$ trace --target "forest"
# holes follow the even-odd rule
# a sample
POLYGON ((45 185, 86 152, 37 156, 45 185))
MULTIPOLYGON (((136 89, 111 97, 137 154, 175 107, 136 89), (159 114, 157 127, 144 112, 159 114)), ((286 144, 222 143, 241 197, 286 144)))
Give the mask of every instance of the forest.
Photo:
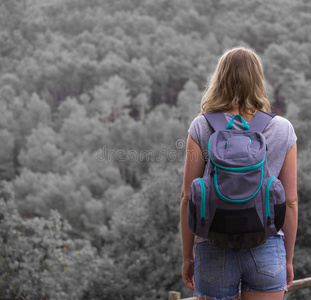
MULTIPOLYGON (((241 46, 254 49, 261 59, 264 69, 266 87, 274 112, 287 118, 293 124, 298 140, 298 171, 299 223, 294 262, 295 280, 311 276, 311 211, 308 201, 311 191, 311 67, 311 2, 307 0, 194 0, 1 0, 0 7, 0 217, 0 299, 67 300, 71 299, 112 300, 143 300, 166 299, 170 290, 180 291, 185 298, 193 295, 184 287, 181 275, 182 262, 179 217, 179 206, 187 131, 192 120, 199 114, 202 94, 221 54, 232 47, 241 46)), ((309 299, 310 288, 287 294, 287 299, 309 299)))

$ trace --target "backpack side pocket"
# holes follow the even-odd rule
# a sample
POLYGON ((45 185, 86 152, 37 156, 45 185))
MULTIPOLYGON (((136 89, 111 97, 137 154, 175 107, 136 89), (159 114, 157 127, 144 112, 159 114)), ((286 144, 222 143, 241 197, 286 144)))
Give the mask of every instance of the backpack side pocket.
POLYGON ((193 234, 194 233, 196 232, 196 207, 195 203, 191 200, 191 196, 188 202, 187 220, 188 224, 189 227, 193 234))
POLYGON ((274 205, 275 219, 275 226, 277 231, 279 231, 282 227, 284 223, 286 211, 286 202, 284 202, 284 203, 276 205, 274 205))
POLYGON ((195 234, 202 237, 207 237, 208 231, 205 226, 206 220, 208 220, 208 216, 206 216, 206 207, 208 206, 207 199, 207 192, 206 185, 205 181, 201 178, 197 178, 193 180, 190 191, 190 195, 188 203, 187 215, 187 219, 188 225, 191 231, 195 234))
POLYGON ((285 193, 284 189, 280 180, 276 178, 274 178, 269 189, 270 201, 270 206, 273 211, 273 214, 271 210, 271 218, 274 218, 274 224, 277 232, 278 231, 282 228, 282 227, 284 223, 286 210, 286 206, 285 193))

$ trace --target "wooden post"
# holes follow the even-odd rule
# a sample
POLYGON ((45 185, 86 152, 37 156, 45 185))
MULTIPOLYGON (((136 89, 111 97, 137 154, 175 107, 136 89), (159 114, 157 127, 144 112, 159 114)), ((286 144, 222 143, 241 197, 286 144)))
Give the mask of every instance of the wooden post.
POLYGON ((168 300, 180 300, 180 296, 181 296, 180 292, 170 291, 169 294, 168 300))

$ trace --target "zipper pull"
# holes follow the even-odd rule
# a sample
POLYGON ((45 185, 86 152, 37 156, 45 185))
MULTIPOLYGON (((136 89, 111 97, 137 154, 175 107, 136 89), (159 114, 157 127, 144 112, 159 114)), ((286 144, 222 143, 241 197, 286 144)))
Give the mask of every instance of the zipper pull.
POLYGON ((271 224, 271 218, 272 217, 268 216, 268 220, 267 221, 269 227, 271 224))

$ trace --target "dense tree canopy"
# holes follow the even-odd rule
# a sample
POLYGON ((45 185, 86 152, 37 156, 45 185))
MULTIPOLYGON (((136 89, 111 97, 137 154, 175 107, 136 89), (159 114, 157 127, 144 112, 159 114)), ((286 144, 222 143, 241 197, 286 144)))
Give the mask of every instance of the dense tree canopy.
MULTIPOLYGON (((250 47, 258 53, 263 63, 267 90, 275 112, 288 118, 294 126, 298 139, 298 180, 300 209, 295 261, 296 279, 311 275, 311 257, 308 248, 311 242, 311 220, 309 207, 311 158, 310 154, 311 106, 311 2, 303 0, 277 0, 273 1, 253 0, 144 0, 26 0, 3 0, 0 4, 0 143, 0 178, 10 183, 1 186, 0 213, 0 296, 5 299, 120 299, 128 300, 166 299, 168 290, 179 290, 188 295, 181 278, 181 249, 179 233, 179 198, 182 180, 185 142, 189 125, 200 110, 201 97, 208 79, 222 53, 231 47, 242 46, 250 47)), ((299 291, 291 295, 291 299, 302 299, 307 291, 299 291)))

